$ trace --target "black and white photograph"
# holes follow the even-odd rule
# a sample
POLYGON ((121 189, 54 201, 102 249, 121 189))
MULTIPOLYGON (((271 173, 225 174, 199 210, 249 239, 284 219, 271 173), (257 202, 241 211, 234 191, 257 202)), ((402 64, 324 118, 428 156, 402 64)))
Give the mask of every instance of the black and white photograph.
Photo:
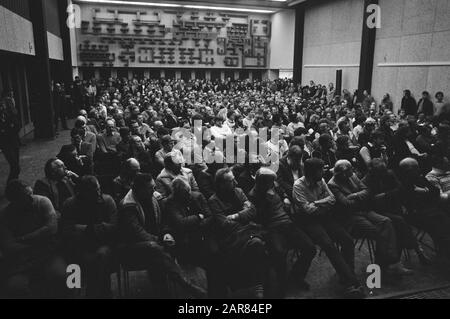
POLYGON ((0 0, 0 299, 94 300, 145 299, 171 317, 267 317, 312 299, 450 299, 450 0, 0 0))

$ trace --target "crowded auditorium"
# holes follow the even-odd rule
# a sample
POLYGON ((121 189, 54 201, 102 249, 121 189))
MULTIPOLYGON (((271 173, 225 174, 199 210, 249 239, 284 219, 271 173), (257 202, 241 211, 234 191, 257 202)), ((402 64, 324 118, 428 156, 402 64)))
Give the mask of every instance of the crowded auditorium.
POLYGON ((0 0, 0 151, 0 282, 0 298, 25 299, 279 299, 450 298, 450 21, 450 0, 430 1, 402 0, 219 0, 215 1, 23 0, 0 0))

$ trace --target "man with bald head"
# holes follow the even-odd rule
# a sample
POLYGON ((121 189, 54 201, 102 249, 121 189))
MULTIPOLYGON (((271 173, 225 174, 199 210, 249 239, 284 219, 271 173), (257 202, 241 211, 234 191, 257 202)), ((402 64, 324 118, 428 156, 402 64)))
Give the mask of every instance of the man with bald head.
POLYGON ((404 268, 400 261, 401 252, 398 248, 395 230, 391 220, 387 217, 381 215, 374 212, 370 204, 370 193, 366 185, 363 184, 353 171, 352 164, 346 160, 341 160, 336 162, 334 169, 334 176, 330 181, 328 185, 336 198, 336 213, 341 222, 350 229, 351 234, 357 238, 367 238, 376 240, 376 263, 385 268, 390 273, 394 275, 406 275, 411 273, 411 270, 404 268))
POLYGON ((82 132, 81 137, 83 142, 89 143, 92 144, 93 151, 95 152, 95 151, 97 147, 97 138, 96 133, 93 133, 87 125, 87 120, 84 116, 79 116, 75 121, 75 125, 74 123, 75 128, 82 132))
POLYGON ((402 186, 401 193, 402 202, 407 212, 407 221, 418 228, 426 231, 432 238, 440 254, 448 258, 450 257, 450 217, 443 212, 440 205, 440 199, 441 197, 440 190, 424 177, 421 174, 419 164, 414 158, 406 158, 399 163, 399 178, 402 186))
POLYGON ((120 202, 131 189, 134 180, 138 173, 140 173, 141 168, 138 160, 134 158, 129 158, 131 159, 126 160, 122 165, 121 171, 119 176, 114 179, 113 184, 113 192, 116 203, 120 203, 120 202))

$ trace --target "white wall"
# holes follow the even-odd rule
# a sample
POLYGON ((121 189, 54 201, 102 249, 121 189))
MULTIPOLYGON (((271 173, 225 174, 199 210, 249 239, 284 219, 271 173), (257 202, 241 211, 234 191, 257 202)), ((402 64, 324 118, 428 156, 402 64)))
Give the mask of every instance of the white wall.
POLYGON ((343 69, 343 87, 352 90, 357 89, 358 83, 362 33, 363 14, 364 10, 363 5, 363 0, 340 0, 317 4, 308 5, 305 11, 303 62, 302 81, 303 84, 308 84, 311 79, 317 83, 326 84, 330 82, 335 82, 337 69, 343 69))
POLYGON ((270 69, 281 69, 287 72, 293 70, 294 56, 295 28, 295 10, 282 10, 272 15, 272 35, 270 45, 270 69))
POLYGON ((35 55, 33 28, 32 23, 26 19, 0 5, 0 50, 2 50, 30 55, 35 55))
POLYGON ((49 54, 50 59, 58 60, 62 61, 64 60, 62 39, 59 37, 47 31, 47 38, 48 42, 49 54))
POLYGON ((372 84, 372 95, 379 101, 386 92, 390 93, 393 99, 395 108, 399 109, 403 89, 410 89, 416 98, 420 97, 422 91, 427 90, 434 96, 435 92, 442 91, 450 97, 450 0, 380 0, 381 14, 381 29, 377 30, 377 37, 375 49, 374 68, 372 84))

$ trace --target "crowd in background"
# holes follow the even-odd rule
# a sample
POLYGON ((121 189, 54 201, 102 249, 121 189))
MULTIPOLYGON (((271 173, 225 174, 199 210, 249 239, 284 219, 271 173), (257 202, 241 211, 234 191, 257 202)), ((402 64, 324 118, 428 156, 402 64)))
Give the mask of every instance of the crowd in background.
MULTIPOLYGON (((411 250, 425 266, 432 262, 415 233, 423 231, 429 234, 439 255, 450 258, 450 165, 450 107, 441 91, 432 96, 426 91, 418 102, 406 89, 400 106, 394 106, 388 93, 378 102, 367 92, 336 92, 333 84, 301 86, 290 80, 260 81, 155 80, 117 79, 82 81, 77 77, 70 87, 54 86, 55 128, 67 129, 67 118, 75 118, 70 141, 48 160, 33 188, 19 180, 18 159, 7 159, 12 168, 5 193, 10 205, 2 212, 0 224, 0 280, 7 296, 34 296, 34 279, 45 279, 45 294, 61 297, 69 296, 66 285, 66 264, 75 263, 86 269, 88 298, 111 297, 110 274, 119 268, 149 270, 152 283, 159 288, 157 297, 172 297, 174 284, 188 296, 223 298, 240 289, 249 289, 254 298, 284 297, 289 282, 304 290, 314 289, 306 280, 318 246, 327 256, 339 276, 345 297, 363 297, 365 292, 355 271, 355 239, 375 241, 375 260, 389 276, 398 277, 414 274, 401 263, 402 251, 411 250), (207 283, 201 288, 185 276, 182 267, 187 264, 205 269, 207 283), (298 252, 293 263, 286 257, 291 249, 298 252), (232 149, 224 146, 231 136, 232 149), (268 129, 267 139, 261 132, 268 129)), ((0 111, 0 145, 6 157, 18 147, 14 107, 5 98, 0 111)))

